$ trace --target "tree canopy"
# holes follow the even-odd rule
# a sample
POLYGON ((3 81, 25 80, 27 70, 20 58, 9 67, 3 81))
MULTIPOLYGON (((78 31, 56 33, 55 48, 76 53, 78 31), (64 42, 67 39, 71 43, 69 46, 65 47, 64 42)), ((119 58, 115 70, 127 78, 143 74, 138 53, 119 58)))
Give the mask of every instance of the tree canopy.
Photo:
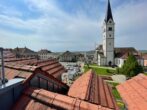
POLYGON ((119 72, 129 77, 132 77, 137 75, 138 74, 143 72, 143 69, 141 65, 140 66, 137 60, 134 55, 129 55, 127 59, 122 67, 123 68, 120 68, 119 72))

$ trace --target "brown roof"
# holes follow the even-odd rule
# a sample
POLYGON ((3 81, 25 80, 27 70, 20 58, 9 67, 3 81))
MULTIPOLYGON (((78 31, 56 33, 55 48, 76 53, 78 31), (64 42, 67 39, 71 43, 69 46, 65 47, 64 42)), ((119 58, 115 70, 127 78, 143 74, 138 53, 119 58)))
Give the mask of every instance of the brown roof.
POLYGON ((52 52, 46 49, 41 49, 42 50, 38 51, 39 54, 43 54, 50 53, 52 52))
POLYGON ((147 60, 147 54, 143 54, 142 57, 145 59, 143 60, 147 60))
POLYGON ((140 75, 136 76, 129 80, 124 83, 121 84, 117 86, 117 89, 119 92, 124 101, 127 105, 126 105, 129 110, 147 110, 147 76, 146 76, 142 74, 138 74, 140 75))
POLYGON ((59 56, 74 56, 75 54, 69 51, 64 52, 62 55, 59 56))
POLYGON ((123 48, 119 47, 121 48, 115 48, 115 52, 117 53, 120 52, 124 53, 129 52, 135 52, 136 54, 137 50, 135 48, 131 47, 121 47, 123 48))
POLYGON ((9 80, 14 78, 19 77, 26 79, 28 79, 32 74, 32 72, 22 70, 18 70, 9 68, 5 68, 5 77, 9 80))
POLYGON ((28 60, 28 59, 23 60, 21 59, 22 60, 17 59, 17 60, 10 62, 5 62, 5 75, 8 80, 11 79, 19 77, 22 78, 26 79, 24 81, 25 86, 26 85, 28 85, 28 82, 38 73, 39 73, 47 77, 48 78, 52 79, 54 83, 55 82, 58 86, 65 88, 67 88, 68 91, 68 86, 60 81, 61 74, 65 72, 65 71, 64 67, 55 60, 54 59, 44 60, 36 60, 32 59, 28 60))
POLYGON ((127 47, 123 48, 115 48, 115 57, 119 58, 125 56, 129 54, 137 54, 138 52, 135 48, 131 47, 127 47))
POLYGON ((15 58, 13 59, 7 59, 5 62, 5 66, 11 68, 19 70, 33 71, 34 70, 37 68, 41 68, 42 70, 47 72, 48 74, 52 75, 56 78, 60 77, 63 72, 64 74, 65 70, 64 68, 57 60, 53 59, 43 60, 39 60, 32 58, 15 58))
MULTIPOLYGON (((126 53, 120 57, 123 59, 126 59, 130 56, 128 55, 130 54, 126 53)), ((137 54, 133 56, 137 59, 143 59, 141 55, 137 55, 137 54)))
POLYGON ((97 75, 91 70, 89 71, 88 72, 84 74, 75 81, 71 86, 68 93, 69 96, 77 98, 83 100, 85 100, 91 103, 101 105, 101 106, 113 109, 118 109, 118 106, 117 108, 116 103, 113 96, 111 92, 111 89, 102 78, 103 77, 101 77, 97 75))
MULTIPOLYGON (((55 79, 56 75, 55 77, 49 74, 45 71, 44 71, 40 68, 33 66, 35 67, 28 66, 22 65, 24 66, 20 65, 15 65, 11 67, 10 64, 8 67, 8 64, 6 68, 5 66, 5 77, 9 80, 15 78, 23 78, 25 79, 23 83, 24 87, 30 86, 29 85, 29 83, 31 79, 35 77, 35 75, 39 73, 40 74, 48 78, 53 84, 53 82, 60 88, 56 88, 58 89, 57 92, 59 93, 63 93, 64 95, 64 92, 68 91, 68 89, 69 87, 65 84, 56 78, 55 79), (63 90, 64 89, 66 90, 63 90)), ((60 72, 56 73, 59 74, 59 73, 60 72)))
POLYGON ((41 89, 33 88, 28 88, 23 94, 14 106, 13 109, 14 110, 53 110, 51 109, 58 110, 74 110, 78 109, 83 110, 112 110, 107 108, 106 108, 99 105, 93 104, 90 103, 85 101, 74 98, 67 96, 56 93, 55 93, 41 89))
POLYGON ((16 55, 14 53, 13 54, 11 50, 5 49, 4 48, 3 54, 5 59, 10 58, 16 58, 16 55))
POLYGON ((37 53, 32 50, 26 47, 22 48, 18 48, 18 47, 14 49, 13 48, 13 52, 16 54, 35 54, 37 53))
POLYGON ((36 61, 36 58, 5 58, 4 61, 7 62, 12 62, 21 61, 24 60, 22 61, 29 60, 35 59, 36 61))

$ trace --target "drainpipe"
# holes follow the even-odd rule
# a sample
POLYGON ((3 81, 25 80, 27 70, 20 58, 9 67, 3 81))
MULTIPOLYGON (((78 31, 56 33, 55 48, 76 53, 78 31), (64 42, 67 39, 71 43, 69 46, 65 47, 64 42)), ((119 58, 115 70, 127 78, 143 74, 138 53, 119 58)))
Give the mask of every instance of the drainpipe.
POLYGON ((0 48, 0 52, 1 60, 1 80, 4 85, 5 83, 5 76, 4 65, 4 61, 3 52, 3 48, 0 48))

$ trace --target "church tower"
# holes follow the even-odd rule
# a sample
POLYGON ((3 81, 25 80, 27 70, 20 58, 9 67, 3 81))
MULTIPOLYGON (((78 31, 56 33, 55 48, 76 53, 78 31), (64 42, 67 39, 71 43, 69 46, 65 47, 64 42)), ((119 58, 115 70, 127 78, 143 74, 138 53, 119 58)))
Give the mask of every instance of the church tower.
POLYGON ((108 0, 108 2, 106 14, 105 19, 103 25, 103 49, 104 55, 106 59, 106 65, 113 65, 114 63, 114 37, 115 25, 112 14, 111 8, 110 1, 108 0))

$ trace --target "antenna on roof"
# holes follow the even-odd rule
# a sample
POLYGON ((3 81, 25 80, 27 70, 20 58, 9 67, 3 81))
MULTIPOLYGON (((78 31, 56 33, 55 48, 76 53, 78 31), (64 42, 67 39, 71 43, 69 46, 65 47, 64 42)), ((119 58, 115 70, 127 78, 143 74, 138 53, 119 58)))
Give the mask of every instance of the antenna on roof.
POLYGON ((0 63, 1 67, 1 71, 0 72, 1 72, 0 76, 2 84, 5 84, 6 80, 5 82, 5 76, 4 65, 4 61, 3 52, 3 48, 0 47, 0 61, 1 59, 0 63))

